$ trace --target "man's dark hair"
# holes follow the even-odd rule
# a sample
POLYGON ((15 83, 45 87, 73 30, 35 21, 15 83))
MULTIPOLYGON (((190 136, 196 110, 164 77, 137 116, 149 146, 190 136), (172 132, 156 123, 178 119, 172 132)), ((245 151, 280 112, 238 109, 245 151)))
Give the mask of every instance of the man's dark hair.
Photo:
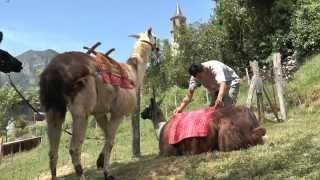
POLYGON ((194 63, 190 65, 189 70, 189 74, 195 77, 197 74, 203 71, 203 65, 201 64, 196 64, 194 63))

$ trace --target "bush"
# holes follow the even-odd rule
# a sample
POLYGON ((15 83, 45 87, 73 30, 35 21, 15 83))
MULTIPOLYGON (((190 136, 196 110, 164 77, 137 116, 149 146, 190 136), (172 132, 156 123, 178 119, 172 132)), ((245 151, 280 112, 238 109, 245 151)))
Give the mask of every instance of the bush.
POLYGON ((294 47, 297 51, 300 56, 305 56, 314 54, 320 51, 320 12, 320 4, 318 0, 301 0, 297 2, 297 7, 293 17, 291 21, 291 30, 290 35, 294 47))

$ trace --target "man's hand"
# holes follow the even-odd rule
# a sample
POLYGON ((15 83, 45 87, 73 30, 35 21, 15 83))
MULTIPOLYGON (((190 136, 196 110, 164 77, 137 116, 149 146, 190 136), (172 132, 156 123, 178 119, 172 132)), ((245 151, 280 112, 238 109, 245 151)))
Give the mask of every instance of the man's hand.
POLYGON ((194 91, 192 90, 188 90, 187 94, 186 95, 182 101, 180 105, 180 106, 175 109, 174 114, 179 113, 181 113, 186 106, 188 105, 191 100, 193 96, 194 91))
POLYGON ((179 107, 175 109, 174 114, 179 113, 183 112, 182 111, 182 109, 183 108, 179 107))
POLYGON ((227 82, 221 82, 220 85, 218 95, 216 99, 214 104, 214 108, 222 107, 224 106, 223 97, 224 97, 226 92, 228 92, 228 88, 229 88, 227 84, 225 83, 227 82))
POLYGON ((223 102, 222 98, 220 98, 218 97, 215 102, 214 104, 214 108, 223 107, 224 106, 224 102, 223 102))

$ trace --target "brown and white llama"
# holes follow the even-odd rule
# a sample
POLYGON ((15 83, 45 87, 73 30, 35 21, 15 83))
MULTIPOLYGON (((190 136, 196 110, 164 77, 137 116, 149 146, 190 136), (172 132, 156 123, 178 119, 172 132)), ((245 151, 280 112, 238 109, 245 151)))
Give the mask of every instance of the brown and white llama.
POLYGON ((137 89, 141 86, 145 72, 145 67, 149 60, 152 51, 156 49, 156 37, 152 35, 152 31, 150 27, 147 31, 134 36, 137 40, 134 46, 132 55, 124 66, 127 71, 128 77, 134 82, 135 86, 133 89, 125 89, 102 82, 97 73, 93 57, 85 53, 79 52, 67 52, 59 55, 54 58, 42 73, 40 77, 40 96, 41 104, 44 108, 47 115, 50 166, 52 179, 56 179, 56 169, 58 157, 58 151, 62 128, 67 108, 72 116, 72 137, 70 147, 70 153, 76 173, 82 179, 84 179, 83 169, 80 160, 81 156, 81 148, 85 138, 85 134, 88 122, 88 116, 93 115, 105 134, 105 142, 97 161, 98 167, 103 167, 105 179, 113 179, 109 171, 110 154, 113 146, 116 132, 124 116, 128 115, 135 110, 136 106, 137 89))
POLYGON ((162 156, 197 154, 205 152, 218 151, 228 151, 237 150, 254 146, 258 144, 262 144, 263 142, 262 136, 264 136, 266 132, 265 128, 260 127, 256 118, 252 111, 248 108, 243 106, 235 107, 231 106, 217 110, 213 115, 212 119, 209 121, 208 134, 206 137, 194 137, 185 139, 176 144, 169 144, 169 130, 171 121, 166 121, 166 120, 160 108, 160 103, 156 101, 152 98, 149 106, 145 108, 141 114, 143 119, 151 119, 159 142, 159 155, 162 156))

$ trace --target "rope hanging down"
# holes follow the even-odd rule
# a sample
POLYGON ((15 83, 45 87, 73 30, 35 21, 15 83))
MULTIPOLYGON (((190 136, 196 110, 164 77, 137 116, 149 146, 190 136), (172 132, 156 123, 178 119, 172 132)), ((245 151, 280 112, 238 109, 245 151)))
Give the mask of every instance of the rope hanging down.
MULTIPOLYGON (((9 80, 10 84, 18 94, 23 100, 33 111, 39 115, 41 114, 37 109, 32 106, 29 102, 22 94, 17 88, 13 82, 10 75, 9 74, 7 75, 9 80)), ((101 140, 101 141, 104 140, 97 137, 86 137, 86 139, 101 140)), ((70 135, 71 135, 73 134, 66 129, 63 129, 64 132, 70 135)))
POLYGON ((23 100, 35 113, 40 114, 40 112, 32 106, 29 102, 22 94, 17 88, 13 82, 10 75, 8 73, 8 77, 10 84, 18 94, 23 100))

